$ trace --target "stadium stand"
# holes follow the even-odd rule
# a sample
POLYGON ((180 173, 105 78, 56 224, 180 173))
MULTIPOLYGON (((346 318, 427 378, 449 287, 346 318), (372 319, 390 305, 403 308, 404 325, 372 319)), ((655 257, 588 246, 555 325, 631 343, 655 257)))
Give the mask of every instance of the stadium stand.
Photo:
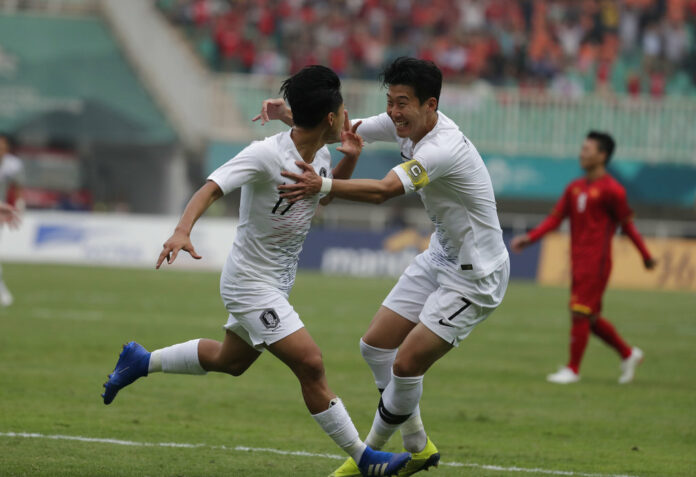
POLYGON ((179 161, 176 133, 124 57, 107 24, 98 16, 48 15, 25 11, 10 13, 0 12, 0 130, 12 134, 18 145, 18 155, 25 159, 27 171, 27 205, 32 208, 100 209, 162 212, 179 206, 170 202, 170 189, 181 184, 179 161), (153 181, 159 174, 164 174, 164 180, 153 181))
POLYGON ((643 93, 656 97, 672 94, 696 94, 696 0, 632 0, 613 1, 523 0, 431 0, 322 2, 306 1, 157 0, 158 6, 171 21, 185 29, 201 54, 216 70, 284 75, 312 63, 327 64, 342 75, 354 78, 374 78, 385 61, 406 54, 433 60, 442 68, 447 80, 471 83, 481 79, 492 85, 538 89, 547 87, 565 96, 576 97, 590 91, 611 91, 636 95, 643 93))

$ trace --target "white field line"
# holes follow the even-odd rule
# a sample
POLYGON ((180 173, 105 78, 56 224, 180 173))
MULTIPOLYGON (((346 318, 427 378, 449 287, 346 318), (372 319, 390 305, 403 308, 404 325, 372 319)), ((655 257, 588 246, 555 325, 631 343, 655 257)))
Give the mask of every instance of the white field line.
MULTIPOLYGON (((314 453, 303 451, 289 451, 271 448, 263 448, 243 446, 228 447, 224 445, 160 442, 161 443, 132 441, 108 438, 96 438, 80 436, 60 435, 49 435, 37 433, 15 432, 0 432, 0 437, 21 438, 35 438, 57 440, 64 440, 141 447, 199 448, 203 448, 249 452, 257 452, 306 457, 314 457, 338 460, 344 460, 345 456, 333 454, 319 453, 314 453)), ((450 462, 441 462, 440 465, 454 467, 467 467, 500 472, 511 472, 580 477, 637 477, 629 475, 589 473, 535 468, 509 467, 472 463, 450 462)))

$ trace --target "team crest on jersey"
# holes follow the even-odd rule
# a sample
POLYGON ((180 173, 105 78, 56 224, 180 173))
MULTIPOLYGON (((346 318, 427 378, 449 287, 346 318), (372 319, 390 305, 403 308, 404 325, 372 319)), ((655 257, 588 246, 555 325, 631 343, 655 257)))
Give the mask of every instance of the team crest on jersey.
POLYGON ((321 167, 320 172, 319 170, 319 175, 322 177, 327 177, 327 169, 325 167, 321 167))
POLYGON ((263 311, 260 317, 261 321, 266 328, 272 330, 276 329, 279 325, 280 321, 278 316, 274 309, 268 309, 263 311))
POLYGON ((591 188, 589 191, 589 195, 591 198, 595 198, 599 197, 600 194, 598 189, 594 188, 591 188))

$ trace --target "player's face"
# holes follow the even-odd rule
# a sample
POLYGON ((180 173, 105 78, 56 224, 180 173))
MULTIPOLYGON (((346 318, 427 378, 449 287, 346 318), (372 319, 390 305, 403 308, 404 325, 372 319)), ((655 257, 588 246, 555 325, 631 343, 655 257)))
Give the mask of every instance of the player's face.
POLYGON ((395 125, 398 136, 404 138, 422 138, 427 132, 427 121, 429 112, 434 111, 433 105, 428 101, 421 103, 415 93, 413 87, 404 85, 390 85, 387 92, 387 113, 395 125))
POLYGON ((599 149, 596 141, 588 138, 583 143, 580 154, 580 165, 585 170, 590 170, 604 163, 604 154, 599 149))
POLYGON ((1 158, 10 151, 9 150, 9 149, 7 141, 4 137, 0 137, 0 158, 1 158))

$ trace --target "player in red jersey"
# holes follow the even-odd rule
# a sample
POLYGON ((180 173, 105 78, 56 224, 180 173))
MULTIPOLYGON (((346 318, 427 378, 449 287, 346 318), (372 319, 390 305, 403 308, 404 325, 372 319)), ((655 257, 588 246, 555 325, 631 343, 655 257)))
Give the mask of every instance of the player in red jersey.
POLYGON ((602 298, 611 270, 611 242, 617 226, 621 225, 623 231, 633 242, 642 256, 646 269, 653 269, 655 264, 632 220, 632 211, 627 202, 625 188, 606 172, 606 165, 610 160, 615 147, 614 139, 606 133, 590 131, 583 144, 580 154, 580 164, 585 172, 585 176, 571 182, 549 216, 537 227, 528 233, 514 238, 511 243, 512 251, 518 252, 559 226, 565 217, 570 218, 572 279, 570 304, 572 323, 570 335, 570 358, 567 365, 546 378, 550 382, 566 384, 579 381, 579 368, 591 331, 619 353, 622 359, 619 383, 629 383, 633 378, 636 368, 643 358, 643 353, 638 347, 629 347, 610 322, 601 315, 602 298))

